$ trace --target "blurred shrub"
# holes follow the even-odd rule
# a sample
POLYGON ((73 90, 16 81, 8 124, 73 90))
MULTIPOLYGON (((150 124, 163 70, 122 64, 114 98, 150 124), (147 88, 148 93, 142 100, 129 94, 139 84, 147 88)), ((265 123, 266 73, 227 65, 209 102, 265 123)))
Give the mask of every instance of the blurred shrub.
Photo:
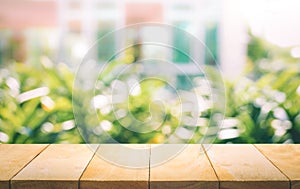
POLYGON ((287 68, 274 73, 267 73, 256 81, 245 78, 235 83, 227 83, 227 95, 226 118, 220 127, 219 138, 217 142, 226 143, 226 142, 241 143, 276 143, 291 142, 300 143, 300 73, 292 68, 287 68))
MULTIPOLYGON (((98 75, 98 79, 95 85, 95 91, 85 90, 86 84, 80 86, 80 82, 75 86, 74 101, 76 120, 77 125, 84 139, 93 143, 113 142, 128 143, 184 143, 186 142, 195 143, 199 141, 205 133, 208 126, 209 113, 212 112, 209 106, 202 108, 201 120, 196 127, 194 122, 198 119, 199 115, 198 111, 187 110, 183 111, 181 103, 185 103, 186 108, 192 109, 195 101, 190 98, 197 98, 195 94, 189 91, 176 91, 165 81, 168 81, 167 76, 155 77, 144 76, 148 73, 135 71, 141 69, 144 65, 137 63, 129 63, 125 66, 123 61, 113 61, 106 65, 106 69, 98 75), (120 70, 127 70, 119 74, 114 74, 120 70), (123 68, 128 65, 127 69, 123 68)), ((206 84, 198 79, 198 86, 206 84)), ((203 102, 206 100, 199 93, 199 97, 203 102)))
POLYGON ((72 90, 73 75, 65 64, 53 65, 47 58, 43 58, 42 63, 38 66, 33 66, 19 63, 13 64, 6 68, 0 69, 0 142, 9 143, 77 143, 82 141, 75 127, 73 119, 72 102, 72 90))
POLYGON ((220 127, 219 137, 216 142, 227 143, 225 142, 242 143, 281 143, 285 142, 290 143, 300 143, 300 64, 299 59, 290 56, 291 48, 283 48, 273 45, 258 37, 249 34, 250 40, 248 47, 248 57, 246 73, 247 76, 234 82, 227 82, 227 94, 226 119, 220 127))
MULTIPOLYGON (((116 80, 110 75, 111 69, 120 65, 116 62, 111 65, 104 77, 100 77, 92 101, 88 101, 73 99, 74 105, 81 107, 80 117, 76 120, 78 125, 87 128, 79 133, 75 126, 72 102, 72 87, 74 79, 74 73, 64 64, 53 65, 45 56, 40 63, 35 66, 17 63, 5 68, 0 69, 0 143, 80 143, 84 142, 81 136, 90 137, 89 141, 113 142, 102 134, 103 130, 109 133, 113 139, 120 142, 137 143, 160 143, 166 140, 181 122, 178 118, 178 101, 174 101, 165 106, 163 110, 161 104, 155 102, 156 96, 167 98, 163 100, 170 100, 164 82, 144 82, 139 85, 138 94, 130 95, 126 102, 115 106, 119 109, 115 112, 109 108, 109 103, 103 103, 110 95, 107 90, 116 80), (135 121, 146 122, 152 116, 164 122, 163 126, 153 132, 141 134, 128 130, 124 126, 138 125, 135 121), (89 115, 88 108, 96 108, 100 121, 89 115), (131 119, 131 115, 136 119, 131 119)), ((276 143, 291 142, 300 143, 300 85, 299 60, 293 58, 287 53, 288 49, 283 51, 251 35, 248 51, 247 76, 235 82, 226 81, 226 110, 224 122, 219 123, 219 132, 215 143, 276 143)), ((196 133, 194 137, 190 142, 195 143, 199 141, 203 135, 208 134, 207 127, 213 111, 211 107, 207 107, 201 114, 197 127, 188 126, 189 118, 178 130, 182 143, 192 130, 196 133)), ((93 93, 90 91, 78 91, 82 93, 93 93)), ((123 82, 127 78, 120 78, 119 82, 123 82)), ((200 90, 206 86, 199 86, 200 90)), ((150 120, 149 125, 155 123, 150 120)), ((201 84, 201 78, 198 79, 201 84)))

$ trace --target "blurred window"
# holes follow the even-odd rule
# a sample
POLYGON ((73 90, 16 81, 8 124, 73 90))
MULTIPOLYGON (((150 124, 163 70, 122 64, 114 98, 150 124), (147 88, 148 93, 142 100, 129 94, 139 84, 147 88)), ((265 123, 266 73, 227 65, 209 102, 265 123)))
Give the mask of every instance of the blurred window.
POLYGON ((205 30, 205 42, 207 49, 206 47, 205 54, 205 64, 211 65, 215 65, 218 60, 218 55, 219 57, 218 50, 218 24, 216 23, 212 23, 207 26, 205 30))
POLYGON ((100 39, 102 40, 101 44, 106 44, 104 45, 98 45, 97 52, 97 54, 98 60, 103 61, 110 61, 105 59, 107 56, 112 55, 112 57, 115 53, 115 49, 116 45, 115 46, 116 41, 115 37, 104 37, 104 36, 115 29, 115 27, 113 24, 107 23, 103 23, 103 22, 99 24, 97 30, 97 37, 98 41, 100 39), (105 38, 102 38, 103 37, 105 38))
POLYGON ((191 62, 190 61, 189 55, 190 57, 190 47, 191 49, 190 40, 188 36, 187 36, 183 30, 186 30, 189 25, 189 22, 187 21, 177 21, 179 22, 175 22, 174 25, 176 27, 180 29, 174 29, 173 34, 173 47, 177 48, 173 50, 173 62, 182 64, 191 62))

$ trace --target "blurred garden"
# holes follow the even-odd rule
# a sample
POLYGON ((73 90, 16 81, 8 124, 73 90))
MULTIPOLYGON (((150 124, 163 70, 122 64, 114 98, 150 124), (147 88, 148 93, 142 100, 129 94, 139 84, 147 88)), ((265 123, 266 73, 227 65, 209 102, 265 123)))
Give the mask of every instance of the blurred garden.
MULTIPOLYGON (((135 71, 141 67, 137 61, 141 53, 139 48, 128 49, 123 57, 110 61, 104 74, 100 76, 94 90, 88 91, 76 91, 77 95, 88 93, 95 95, 91 101, 74 98, 74 82, 77 72, 76 68, 82 57, 71 56, 72 52, 75 56, 83 52, 84 43, 72 44, 80 39, 80 34, 77 30, 77 23, 72 23, 70 34, 64 33, 61 39, 67 42, 60 45, 64 51, 57 52, 51 45, 51 39, 43 30, 36 35, 32 30, 25 32, 30 41, 25 43, 22 38, 5 28, 0 31, 1 44, 0 53, 0 143, 85 143, 88 136, 88 142, 103 143, 111 143, 116 141, 122 143, 159 143, 170 142, 181 143, 185 142, 194 143, 203 142, 201 139, 210 135, 213 143, 300 143, 300 47, 295 45, 283 47, 255 33, 248 24, 246 28, 245 57, 242 72, 234 79, 224 76, 223 80, 225 88, 225 103, 224 118, 216 123, 209 122, 217 112, 209 103, 200 112, 192 115, 199 118, 195 124, 189 124, 189 120, 181 120, 181 115, 176 109, 180 108, 180 102, 171 100, 172 93, 165 82, 157 80, 146 80, 139 84, 137 90, 133 90, 123 104, 118 104, 118 111, 112 111, 110 102, 108 89, 118 82, 120 86, 130 84, 130 73, 117 80, 110 73, 121 65, 133 65, 135 71), (147 123, 143 127, 155 127, 153 120, 157 118, 160 122, 159 127, 151 132, 135 132, 133 127, 139 126, 139 122, 147 123), (166 102, 163 107, 158 103, 153 103, 158 96, 165 97, 166 102), (97 117, 91 117, 87 110, 91 107, 97 111, 97 117), (76 120, 74 113, 74 106, 83 112, 77 112, 76 120), (167 141, 174 132, 177 139, 167 141), (87 130, 80 129, 83 125, 87 130), (86 131, 93 132, 90 136, 86 131), (69 62, 77 62, 75 65, 69 62), (149 123, 149 117, 153 118, 149 123)), ((223 62, 220 55, 222 39, 219 34, 222 26, 221 21, 213 20, 204 24, 206 34, 203 40, 216 62, 211 61, 203 52, 204 59, 203 64, 215 66, 223 62)), ((204 103, 209 101, 205 90, 206 84, 201 75, 190 74, 188 80, 193 80, 197 85, 194 89, 204 103)), ((106 41, 112 45, 98 48, 97 57, 101 60, 103 53, 107 53, 117 45, 117 41, 106 41)), ((106 24, 97 33, 97 39, 110 31, 111 24, 106 24)), ((178 88, 184 89, 187 85, 181 76, 175 76, 178 88)), ((171 60, 179 65, 184 65, 185 58, 179 55, 171 60)), ((180 36, 172 35, 177 39, 172 42, 181 44, 185 49, 188 44, 179 40, 180 36)), ((178 27, 185 29, 188 22, 176 22, 178 27)), ((182 10, 175 6, 174 10, 185 11, 186 5, 182 10)))

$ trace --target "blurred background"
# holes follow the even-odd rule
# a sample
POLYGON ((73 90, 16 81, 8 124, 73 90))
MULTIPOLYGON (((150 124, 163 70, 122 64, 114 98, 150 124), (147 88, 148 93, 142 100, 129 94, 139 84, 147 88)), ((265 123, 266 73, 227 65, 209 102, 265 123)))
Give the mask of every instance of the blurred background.
MULTIPOLYGON (((144 46, 127 49, 121 57, 111 63, 112 68, 122 63, 130 64, 147 57, 157 58, 166 57, 188 74, 189 78, 175 73, 172 77, 177 88, 186 89, 188 79, 192 78, 201 89, 205 88, 200 75, 194 72, 194 68, 188 56, 202 56, 200 64, 220 67, 226 88, 226 108, 224 120, 217 124, 217 132, 211 132, 215 143, 300 143, 300 2, 296 0, 251 0, 244 1, 232 0, 223 1, 217 0, 126 0, 122 1, 112 0, 88 0, 84 1, 74 0, 2 0, 0 7, 0 143, 80 143, 84 142, 76 127, 73 113, 72 90, 76 69, 89 48, 98 39, 110 32, 136 23, 151 22, 169 24, 190 33, 204 43, 207 48, 195 46, 193 42, 176 30, 170 32, 166 35, 157 35, 162 39, 167 37, 172 44, 188 52, 187 56, 175 51, 166 54, 158 48, 150 49, 144 46)), ((99 127, 92 128, 92 132, 103 142, 111 142, 100 133, 106 131, 119 142, 128 143, 163 143, 173 132, 177 142, 183 142, 190 136, 189 123, 183 122, 180 128, 174 128, 180 121, 171 104, 167 108, 167 118, 159 130, 146 134, 138 134, 123 128, 110 109, 105 90, 110 83, 105 83, 103 78, 98 79, 104 82, 97 88, 98 94, 93 100, 93 106, 97 109, 100 120, 99 127)), ((146 82, 140 86, 141 92, 137 95, 132 95, 129 100, 130 113, 141 120, 146 119, 149 112, 149 103, 153 97, 151 90, 159 93, 165 84, 146 82)), ((127 35, 125 39, 117 35, 105 41, 105 45, 97 46, 96 60, 99 64, 106 61, 104 57, 130 41, 139 42, 149 37, 151 30, 136 28, 127 35)), ((209 122, 213 107, 208 106, 198 114, 199 120, 193 126, 194 138, 188 142, 195 143, 210 132, 209 122)), ((126 112, 119 111, 117 117, 127 118, 126 112)), ((94 120, 85 116, 87 126, 94 120)), ((86 102, 83 106, 89 106, 91 102, 86 102)))

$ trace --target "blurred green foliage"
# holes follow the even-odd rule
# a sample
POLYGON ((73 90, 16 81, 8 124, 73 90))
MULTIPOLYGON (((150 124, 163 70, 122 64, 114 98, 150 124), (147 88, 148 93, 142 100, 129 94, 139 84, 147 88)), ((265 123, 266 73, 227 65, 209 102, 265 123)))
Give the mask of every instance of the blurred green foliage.
POLYGON ((238 143, 300 143, 300 63, 299 59, 293 58, 290 54, 290 48, 281 48, 251 34, 248 46, 248 59, 246 73, 246 77, 240 79, 234 82, 226 82, 227 98, 227 106, 226 117, 235 120, 231 124, 225 121, 224 129, 235 129, 239 135, 216 141, 223 143, 229 142, 238 143))
POLYGON ((238 143, 276 143, 291 142, 300 143, 300 101, 299 94, 300 76, 299 72, 291 67, 273 73, 267 73, 256 81, 253 81, 247 78, 244 78, 235 83, 227 83, 227 95, 226 118, 237 119, 232 125, 225 121, 224 123, 226 129, 236 129, 239 134, 238 136, 217 141, 223 143, 229 142, 238 143))
POLYGON ((38 67, 19 63, 13 64, 8 67, 1 69, 0 76, 0 131, 2 134, 1 142, 10 143, 64 143, 62 142, 77 143, 82 141, 72 122, 73 118, 72 103, 72 90, 73 75, 66 65, 60 64, 55 66, 48 60, 44 58, 44 64, 40 64, 38 67), (38 96, 35 98, 26 99, 26 96, 31 96, 33 94, 38 96))
MULTIPOLYGON (((135 63, 131 63, 125 64, 121 61, 114 60, 107 65, 105 70, 100 74, 95 86, 95 91, 83 91, 82 87, 76 86, 73 101, 76 122, 80 132, 85 140, 90 143, 112 143, 116 142, 125 143, 181 143, 186 142, 195 143, 201 139, 203 132, 199 130, 200 126, 203 128, 207 127, 206 122, 196 128, 188 124, 184 124, 180 117, 185 115, 188 120, 191 116, 181 111, 181 103, 183 99, 179 99, 175 91, 169 87, 163 78, 158 79, 153 77, 147 77, 137 74, 142 65, 135 63), (113 74, 117 70, 125 70, 127 71, 119 75, 113 74), (186 134, 182 135, 178 134, 178 129, 186 134), (195 135, 190 135, 195 131, 195 135)), ((208 120, 207 117, 202 119, 208 120)), ((202 115, 206 115, 204 111, 202 115)))
MULTIPOLYGON (((51 61, 44 57, 39 64, 33 65, 17 63, 0 69, 0 143, 83 143, 84 141, 81 136, 90 137, 89 141, 98 141, 101 135, 101 142, 112 142, 110 138, 105 137, 95 125, 99 125, 99 121, 86 112, 90 107, 91 101, 78 100, 75 98, 72 105, 72 87, 74 79, 74 73, 64 64, 53 65, 51 61), (81 107, 80 116, 75 125, 73 110, 74 105, 81 107), (76 128, 76 124, 89 128, 91 130, 81 130, 80 134, 76 128), (90 135, 85 132, 91 132, 95 135, 90 135)), ((289 53, 291 49, 283 49, 275 46, 257 37, 250 35, 250 41, 248 47, 248 56, 246 76, 236 81, 226 81, 226 109, 224 121, 219 124, 219 133, 216 137, 215 143, 278 143, 289 142, 300 143, 300 72, 299 59, 292 58, 289 53)), ((163 111, 161 105, 155 102, 153 91, 165 90, 165 84, 159 81, 153 82, 145 81, 140 86, 141 93, 137 97, 133 95, 128 98, 126 103, 116 105, 118 109, 128 109, 127 113, 119 112, 119 115, 124 114, 120 119, 116 119, 114 112, 106 107, 97 109, 97 114, 100 118, 100 125, 107 129, 112 138, 119 142, 138 143, 160 143, 165 141, 176 128, 179 123, 178 117, 174 110, 178 105, 178 101, 168 105, 163 111), (164 118, 164 127, 146 134, 137 133, 124 128, 124 124, 130 126, 135 121, 145 122, 152 116, 157 116, 157 120, 164 118), (131 114, 135 119, 130 119, 131 114), (111 130, 109 124, 113 125, 111 130), (164 112, 162 114, 154 112, 164 112)), ((184 132, 195 131, 197 136, 190 142, 194 143, 201 139, 207 130, 207 122, 212 116, 212 109, 207 109, 201 116, 201 126, 191 129, 187 125, 183 126, 184 132)), ((112 84, 114 79, 110 74, 114 67, 121 66, 116 62, 111 64, 111 68, 106 69, 105 77, 100 77, 101 85, 94 91, 96 95, 107 95, 107 89, 112 84)), ((83 95, 91 91, 80 91, 83 95)))

